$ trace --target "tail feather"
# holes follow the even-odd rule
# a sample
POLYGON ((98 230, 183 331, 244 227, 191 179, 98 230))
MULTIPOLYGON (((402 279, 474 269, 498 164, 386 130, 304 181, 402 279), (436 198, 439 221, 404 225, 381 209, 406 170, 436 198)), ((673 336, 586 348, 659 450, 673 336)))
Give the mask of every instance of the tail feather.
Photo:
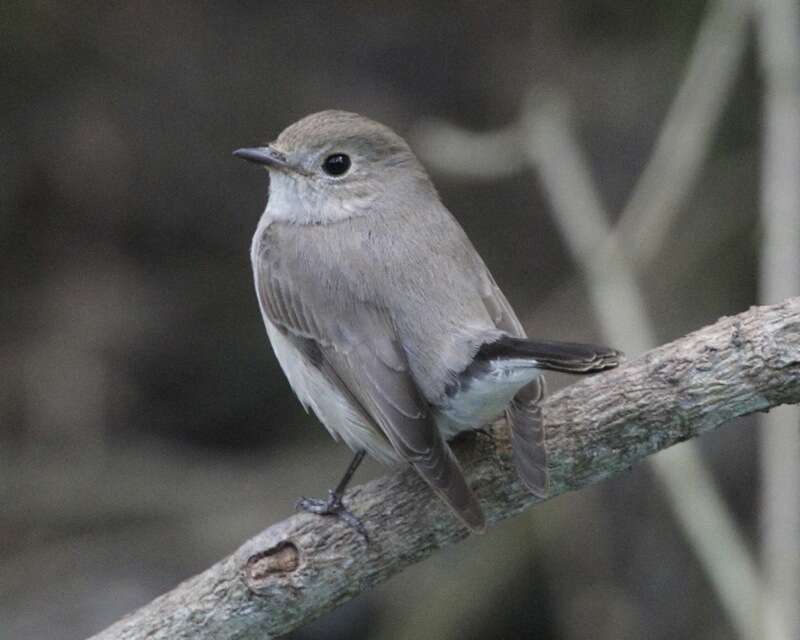
POLYGON ((512 456, 519 478, 530 492, 540 498, 546 498, 549 492, 549 473, 547 467, 547 453, 545 431, 540 402, 544 394, 544 378, 538 378, 518 392, 507 410, 507 418, 511 428, 512 456))
POLYGON ((621 352, 608 347, 585 344, 527 339, 508 336, 503 336, 496 341, 482 345, 476 356, 476 360, 517 359, 534 359, 540 368, 575 374, 593 373, 618 366, 624 357, 621 352))

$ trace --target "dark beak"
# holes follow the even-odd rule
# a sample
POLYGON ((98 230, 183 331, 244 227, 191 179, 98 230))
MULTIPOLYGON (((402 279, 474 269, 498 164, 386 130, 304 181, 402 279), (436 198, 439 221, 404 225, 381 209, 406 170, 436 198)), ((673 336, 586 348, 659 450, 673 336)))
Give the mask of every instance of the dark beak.
POLYGON ((248 148, 242 148, 233 152, 233 156, 274 169, 291 169, 289 164, 285 155, 269 146, 264 147, 248 148))

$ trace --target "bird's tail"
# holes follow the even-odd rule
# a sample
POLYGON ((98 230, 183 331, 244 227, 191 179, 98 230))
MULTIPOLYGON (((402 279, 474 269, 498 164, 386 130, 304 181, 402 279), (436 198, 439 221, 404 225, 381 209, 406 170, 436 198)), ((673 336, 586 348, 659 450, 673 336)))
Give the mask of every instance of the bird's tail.
MULTIPOLYGON (((507 410, 507 418, 511 427, 513 459, 521 481, 534 495, 544 498, 549 494, 549 476, 547 466, 547 452, 546 431, 540 404, 545 392, 544 379, 539 377, 518 392, 507 410)), ((539 368, 575 374, 589 374, 616 367, 622 360, 622 353, 611 348, 582 344, 532 340, 504 336, 499 340, 482 348, 492 349, 494 358, 521 358, 534 360, 539 368)))
POLYGON ((478 354, 485 359, 524 359, 535 360, 539 368, 575 374, 583 374, 594 373, 618 366, 623 358, 622 353, 614 349, 607 347, 576 343, 536 340, 505 335, 494 342, 484 344, 478 354))

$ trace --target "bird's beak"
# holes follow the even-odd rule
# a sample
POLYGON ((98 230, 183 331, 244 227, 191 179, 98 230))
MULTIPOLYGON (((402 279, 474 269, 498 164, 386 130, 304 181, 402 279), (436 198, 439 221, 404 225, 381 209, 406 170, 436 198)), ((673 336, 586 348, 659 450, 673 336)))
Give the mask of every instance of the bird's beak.
POLYGON ((264 147, 242 148, 233 152, 233 156, 255 163, 265 166, 270 169, 285 170, 291 170, 292 168, 284 154, 269 146, 264 147))

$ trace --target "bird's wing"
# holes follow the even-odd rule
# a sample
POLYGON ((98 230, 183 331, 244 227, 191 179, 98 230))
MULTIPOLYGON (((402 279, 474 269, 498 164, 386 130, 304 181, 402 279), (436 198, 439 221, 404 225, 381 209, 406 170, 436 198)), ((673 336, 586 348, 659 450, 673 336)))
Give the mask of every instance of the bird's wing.
POLYGON ((523 338, 526 334, 522 325, 505 296, 499 288, 491 274, 485 266, 481 264, 481 296, 485 307, 496 327, 515 337, 523 338))
POLYGON ((374 422, 396 450, 448 504, 466 525, 475 530, 484 528, 484 518, 476 498, 467 484, 457 461, 436 427, 428 405, 419 392, 410 373, 404 351, 385 312, 347 292, 346 286, 334 291, 328 283, 304 273, 301 266, 291 259, 280 259, 272 253, 262 253, 255 266, 258 298, 264 314, 277 328, 297 340, 312 341, 316 365, 345 396, 354 399, 366 415, 374 422))

